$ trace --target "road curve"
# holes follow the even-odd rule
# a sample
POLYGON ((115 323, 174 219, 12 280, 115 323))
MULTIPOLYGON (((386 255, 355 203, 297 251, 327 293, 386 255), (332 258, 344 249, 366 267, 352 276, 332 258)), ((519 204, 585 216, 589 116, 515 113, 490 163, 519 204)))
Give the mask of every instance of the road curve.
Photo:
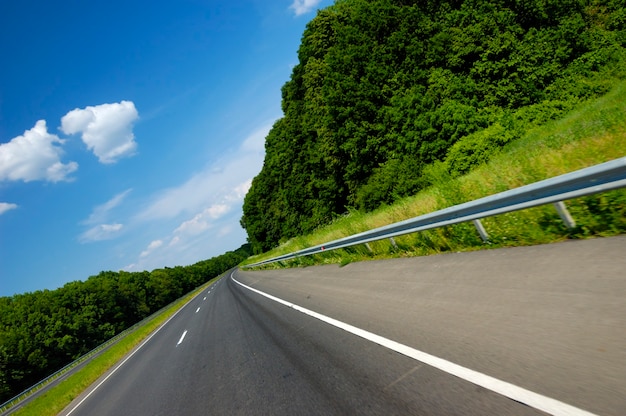
POLYGON ((625 236, 539 246, 351 264, 345 267, 329 266, 261 272, 240 272, 221 280, 195 298, 132 355, 68 407, 62 415, 333 414, 505 415, 546 414, 537 408, 460 377, 380 345, 297 310, 303 308, 392 341, 411 349, 560 404, 571 414, 623 415, 626 408, 626 282, 625 236), (269 294, 297 307, 287 306, 249 289, 269 294))

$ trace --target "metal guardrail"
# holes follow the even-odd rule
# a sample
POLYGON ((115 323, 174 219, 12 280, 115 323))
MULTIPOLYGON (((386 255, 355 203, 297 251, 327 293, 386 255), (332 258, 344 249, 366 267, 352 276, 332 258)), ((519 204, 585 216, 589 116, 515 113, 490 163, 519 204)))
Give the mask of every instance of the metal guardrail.
POLYGON ((93 349, 44 379, 21 393, 5 402, 0 405, 0 415, 9 410, 44 387, 58 379, 76 367, 104 350, 133 330, 144 321, 143 321, 123 331, 93 349))
POLYGON ((145 318, 106 341, 49 376, 16 396, 10 399, 4 403, 0 404, 0 415, 8 414, 17 405, 32 395, 69 372, 81 364, 87 361, 115 343, 130 333, 163 313, 172 305, 180 300, 179 298, 145 318))
POLYGON ((562 201, 621 188, 626 187, 626 156, 618 159, 572 172, 472 201, 350 236, 255 263, 242 266, 249 268, 351 246, 389 238, 394 245, 393 237, 462 222, 473 221, 483 240, 487 240, 488 236, 479 219, 491 216, 552 203, 568 227, 574 227, 574 222, 562 201))
POLYGON ((137 323, 119 333, 67 365, 21 393, 5 402, 0 405, 0 416, 6 412, 44 387, 58 379, 78 366, 101 352, 115 343, 128 334, 147 322, 161 314, 169 305, 161 309, 137 323))

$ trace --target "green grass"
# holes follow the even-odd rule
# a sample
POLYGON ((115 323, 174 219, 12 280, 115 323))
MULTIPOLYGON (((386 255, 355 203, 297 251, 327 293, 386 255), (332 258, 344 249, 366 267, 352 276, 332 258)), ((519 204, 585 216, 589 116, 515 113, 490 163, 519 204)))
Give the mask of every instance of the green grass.
MULTIPOLYGON (((453 179, 442 162, 431 165, 426 171, 434 185, 413 196, 367 214, 353 211, 311 234, 293 239, 271 251, 250 258, 243 263, 248 264, 309 247, 472 200, 615 159, 626 155, 626 82, 620 80, 609 93, 597 100, 581 104, 561 119, 530 130, 521 138, 507 146, 493 159, 464 176, 453 179)), ((450 251, 466 251, 497 247, 550 243, 567 239, 614 235, 626 232, 626 189, 567 201, 566 205, 577 223, 575 229, 567 229, 551 205, 486 218, 482 221, 490 237, 489 243, 483 242, 470 222, 396 237, 397 249, 387 240, 370 243, 372 253, 363 245, 323 253, 265 266, 269 268, 302 266, 333 263, 343 265, 362 260, 426 255, 450 251)))
POLYGON ((58 414, 91 385, 137 346, 185 304, 218 278, 215 278, 196 290, 188 294, 166 308, 144 325, 132 331, 99 356, 90 361, 86 366, 69 377, 58 385, 52 388, 41 396, 28 403, 12 414, 22 416, 53 416, 58 414))
MULTIPOLYGON (((249 258, 244 265, 298 250, 493 194, 620 157, 626 156, 626 82, 620 82, 603 98, 580 106, 561 119, 530 131, 523 137, 510 145, 488 163, 459 178, 452 179, 441 164, 432 166, 428 173, 434 180, 434 185, 414 196, 367 214, 353 211, 311 234, 295 238, 269 252, 249 258)), ((567 239, 614 235, 626 232, 626 190, 620 190, 565 202, 578 225, 573 229, 566 229, 553 207, 549 205, 487 218, 482 221, 490 236, 490 242, 485 245, 471 224, 465 223, 407 235, 395 238, 397 249, 387 239, 370 243, 371 251, 362 245, 270 265, 265 267, 305 266, 316 264, 332 264, 346 265, 352 262, 374 259, 428 255, 442 252, 476 250, 485 248, 548 243, 567 239)), ((145 325, 130 333, 79 371, 14 413, 16 415, 56 415, 164 322, 203 287, 181 299, 145 325)))

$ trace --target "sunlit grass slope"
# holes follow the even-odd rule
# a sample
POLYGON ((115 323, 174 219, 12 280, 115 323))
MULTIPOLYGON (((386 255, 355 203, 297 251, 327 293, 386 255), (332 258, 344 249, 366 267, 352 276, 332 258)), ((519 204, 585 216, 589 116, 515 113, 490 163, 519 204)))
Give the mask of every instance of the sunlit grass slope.
MULTIPOLYGON (((414 196, 367 214, 353 211, 311 234, 293 239, 266 253, 249 258, 244 264, 248 264, 305 248, 500 192, 621 157, 626 156, 626 82, 619 82, 609 93, 597 100, 582 104, 561 119, 529 131, 520 139, 505 147, 499 155, 464 176, 452 179, 443 163, 436 163, 425 170, 433 185, 414 196)), ((626 232, 626 190, 619 190, 568 201, 565 203, 578 225, 573 229, 567 229, 551 205, 486 218, 482 221, 490 237, 489 243, 483 243, 471 222, 467 223, 396 237, 397 249, 387 239, 369 244, 369 249, 363 245, 329 252, 264 267, 277 267, 332 263, 345 264, 361 260, 425 255, 450 251, 465 251, 496 247, 539 244, 560 241, 567 239, 614 235, 626 232)))
POLYGON ((89 362, 86 366, 73 374, 59 384, 32 401, 10 414, 22 416, 53 416, 58 414, 90 386, 127 355, 156 330, 184 305, 205 289, 218 278, 215 278, 165 308, 144 324, 128 334, 103 353, 89 362))

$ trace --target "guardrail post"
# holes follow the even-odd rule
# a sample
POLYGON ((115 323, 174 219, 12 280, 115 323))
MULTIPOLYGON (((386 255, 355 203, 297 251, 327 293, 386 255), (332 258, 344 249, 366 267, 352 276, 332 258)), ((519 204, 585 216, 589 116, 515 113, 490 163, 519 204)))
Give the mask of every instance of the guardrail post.
MULTIPOLYGON (((614 160, 523 186, 426 214, 325 243, 325 246, 316 246, 316 250, 304 249, 279 257, 292 256, 307 256, 322 251, 328 246, 332 249, 348 247, 370 241, 387 238, 391 235, 397 236, 454 224, 472 221, 483 241, 488 242, 489 236, 478 219, 548 204, 554 204, 564 222, 570 227, 574 227, 575 223, 562 202, 558 202, 617 189, 626 188, 626 156, 614 160)), ((261 263, 265 264, 280 260, 279 258, 272 258, 261 263)), ((254 263, 246 267, 253 267, 259 264, 254 263)))
POLYGON ((574 228, 576 225, 575 221, 567 209, 563 201, 559 201, 554 203, 553 204, 557 211, 560 217, 568 228, 574 228))
POLYGON ((395 250, 399 249, 398 248, 398 246, 393 237, 390 237, 389 240, 395 250))
POLYGON ((479 219, 476 219, 472 221, 479 234, 481 238, 485 243, 489 241, 489 237, 484 227, 479 219))
POLYGON ((370 254, 373 254, 373 251, 370 245, 368 244, 370 243, 366 243, 364 244, 370 254))

